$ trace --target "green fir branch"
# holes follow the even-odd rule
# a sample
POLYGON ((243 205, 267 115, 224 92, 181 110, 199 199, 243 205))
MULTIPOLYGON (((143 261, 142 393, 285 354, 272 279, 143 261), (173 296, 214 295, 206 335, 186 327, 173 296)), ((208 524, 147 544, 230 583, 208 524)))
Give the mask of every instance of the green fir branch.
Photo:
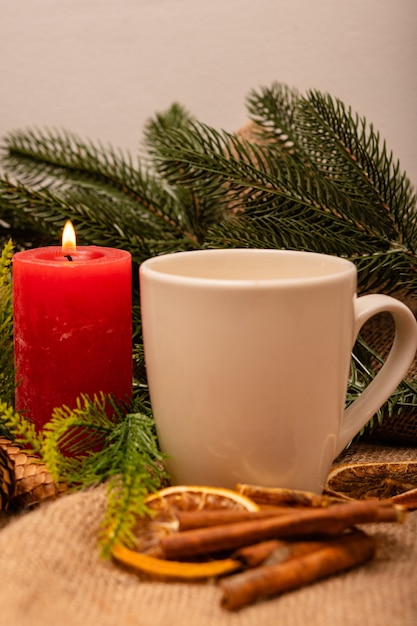
MULTIPOLYGON (((14 373, 13 324, 12 297, 11 266, 11 262, 13 251, 13 244, 10 239, 3 247, 0 258, 0 399, 7 403, 12 403, 14 398, 15 381, 14 380, 14 373)), ((7 434, 0 419, 0 430, 7 434)))
MULTIPOLYGON (((113 430, 114 424, 108 413, 121 420, 122 414, 111 398, 103 394, 96 395, 92 398, 83 394, 77 399, 75 408, 70 408, 66 406, 56 407, 53 411, 51 419, 43 427, 42 457, 53 477, 70 485, 77 485, 81 475, 78 468, 87 464, 91 451, 102 447, 106 439, 113 430)), ((98 477, 91 478, 89 474, 84 472, 82 482, 83 486, 87 486, 98 477)))
MULTIPOLYGON (((199 244, 203 244, 208 228, 222 219, 225 205, 216 198, 193 185, 182 184, 178 181, 169 186, 182 209, 184 220, 190 230, 195 233, 199 244)), ((196 121, 180 104, 174 104, 164 113, 157 113, 153 119, 149 120, 144 132, 144 143, 152 166, 159 174, 163 181, 165 177, 164 168, 161 164, 163 157, 167 133, 175 129, 181 129, 185 132, 193 127, 196 121)))
MULTIPOLYGON (((346 401, 346 407, 353 403, 356 399, 369 385, 375 377, 377 373, 384 363, 384 361, 380 356, 363 338, 359 336, 354 347, 352 358, 346 401), (370 357, 372 360, 372 365, 370 362, 370 357)), ((413 416, 417 408, 417 378, 406 377, 398 386, 387 401, 358 433, 357 438, 362 437, 364 433, 371 433, 376 426, 381 425, 386 417, 399 416, 405 413, 413 416)))
MULTIPOLYGON (((159 167, 171 184, 182 184, 200 188, 214 197, 228 209, 229 217, 231 210, 245 212, 258 211, 266 208, 278 212, 282 205, 295 204, 298 208, 298 212, 301 217, 304 211, 315 211, 320 219, 323 214, 334 215, 340 221, 350 224, 363 231, 367 232, 366 224, 359 224, 350 199, 340 192, 333 184, 324 177, 318 177, 309 165, 293 159, 289 152, 282 154, 280 159, 271 143, 257 144, 232 134, 220 131, 201 124, 195 124, 187 129, 172 129, 165 134, 165 146, 157 158, 159 167)), ((371 231, 367 231, 372 238, 376 235, 371 231)))
POLYGON ((339 100, 312 90, 306 97, 300 100, 297 119, 303 138, 303 148, 310 160, 319 171, 349 197, 359 219, 373 230, 387 238, 402 241, 398 223, 406 224, 404 218, 414 209, 416 200, 406 175, 400 173, 399 164, 394 162, 393 157, 372 125, 368 125, 366 119, 354 113, 339 100), (401 188, 402 194, 397 193, 401 188))
POLYGON ((12 227, 14 239, 17 240, 17 234, 15 230, 15 223, 18 222, 21 230, 34 238, 38 245, 59 245, 60 239, 60 232, 65 222, 72 211, 72 207, 62 198, 48 189, 38 190, 24 185, 18 181, 16 182, 5 176, 0 182, 0 207, 5 206, 13 211, 13 218, 12 227))
POLYGON ((37 432, 34 423, 26 418, 22 413, 16 412, 12 405, 0 399, 0 423, 4 425, 5 431, 2 435, 12 440, 23 449, 27 449, 31 454, 35 454, 41 457, 42 449, 43 436, 42 432, 37 432))
POLYGON ((52 188, 57 195, 61 194, 65 197, 65 191, 72 188, 79 189, 89 189, 99 197, 107 194, 115 201, 114 219, 116 223, 127 209, 127 219, 133 216, 156 223, 162 231, 167 230, 171 233, 194 242, 195 238, 194 234, 185 231, 177 213, 178 206, 157 178, 140 166, 135 167, 129 154, 125 155, 109 146, 105 147, 81 140, 73 134, 66 131, 58 132, 29 130, 25 132, 18 131, 5 137, 3 148, 5 155, 3 160, 6 170, 10 168, 23 185, 44 190, 52 188))
POLYGON ((134 546, 134 529, 137 518, 149 512, 145 502, 146 496, 160 488, 168 482, 168 476, 163 467, 165 456, 158 451, 158 444, 152 417, 140 412, 127 414, 125 419, 118 424, 107 444, 108 448, 106 456, 111 456, 113 461, 113 471, 106 473, 111 476, 108 488, 108 507, 101 526, 101 543, 106 556, 112 545, 116 542, 134 546))
POLYGON ((58 480, 79 488, 93 486, 106 482, 108 502, 100 533, 100 542, 105 556, 109 556, 109 551, 114 542, 132 543, 135 520, 147 511, 145 500, 149 493, 157 490, 168 477, 163 465, 164 457, 159 450, 153 419, 150 415, 142 412, 126 413, 107 396, 102 395, 92 400, 83 395, 78 401, 76 409, 72 410, 64 407, 55 410, 52 419, 44 428, 43 458, 49 471, 58 480), (109 404, 114 411, 110 419, 108 414, 109 404), (61 453, 62 449, 66 450, 67 455, 61 453))
POLYGON ((297 90, 286 85, 274 82, 271 86, 252 90, 247 96, 246 101, 249 117, 255 124, 252 131, 258 142, 270 143, 280 151, 284 151, 301 158, 302 152, 302 136, 299 131, 296 116, 298 104, 301 96, 297 90))
POLYGON ((364 208, 361 219, 371 218, 375 229, 382 229, 383 235, 394 236, 403 235, 407 245, 415 246, 415 211, 416 197, 408 177, 401 171, 400 166, 375 128, 342 102, 316 90, 311 90, 305 97, 281 84, 275 83, 270 87, 252 91, 248 98, 248 110, 257 127, 262 129, 257 139, 279 148, 285 148, 287 153, 316 169, 316 175, 325 177, 351 198, 353 209, 364 208), (404 226, 411 226, 411 234, 408 228, 404 233, 404 226))
POLYGON ((364 252, 361 254, 354 254, 349 257, 352 262, 354 262, 358 271, 358 284, 360 292, 373 292, 378 291, 387 293, 391 293, 403 291, 415 297, 417 293, 417 257, 407 249, 402 246, 397 246, 393 243, 390 249, 370 252, 364 252))

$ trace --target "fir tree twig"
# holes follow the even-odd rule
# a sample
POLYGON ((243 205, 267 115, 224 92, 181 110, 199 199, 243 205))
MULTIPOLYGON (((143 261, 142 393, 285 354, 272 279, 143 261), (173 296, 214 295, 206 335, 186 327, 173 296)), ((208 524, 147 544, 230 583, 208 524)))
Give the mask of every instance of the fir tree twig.
MULTIPOLYGON (((2 400, 7 404, 13 402, 15 385, 14 377, 13 354, 13 324, 12 301, 11 262, 13 251, 13 244, 10 239, 3 247, 0 258, 0 400, 2 400)), ((1 425, 0 420, 0 431, 7 435, 8 433, 1 425)))

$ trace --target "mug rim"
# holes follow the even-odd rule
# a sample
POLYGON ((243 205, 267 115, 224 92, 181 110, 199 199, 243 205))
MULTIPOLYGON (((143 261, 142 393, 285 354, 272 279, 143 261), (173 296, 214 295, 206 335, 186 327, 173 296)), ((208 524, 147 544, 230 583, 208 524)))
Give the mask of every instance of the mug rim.
POLYGON ((289 285, 299 285, 303 283, 313 283, 333 281, 352 275, 356 278, 357 270, 353 262, 345 258, 327 254, 308 251, 264 248, 211 248, 168 253, 151 257, 142 262, 139 268, 140 276, 150 275, 154 280, 158 280, 193 285, 238 286, 256 285, 265 286, 282 284, 289 285), (321 263, 321 267, 326 269, 320 273, 307 273, 296 276, 240 277, 224 277, 212 275, 203 276, 198 274, 193 275, 191 271, 176 271, 175 267, 167 268, 167 264, 173 261, 179 264, 185 259, 200 258, 209 256, 226 257, 272 256, 279 257, 301 257, 305 260, 316 261, 315 268, 319 267, 316 263, 321 263))

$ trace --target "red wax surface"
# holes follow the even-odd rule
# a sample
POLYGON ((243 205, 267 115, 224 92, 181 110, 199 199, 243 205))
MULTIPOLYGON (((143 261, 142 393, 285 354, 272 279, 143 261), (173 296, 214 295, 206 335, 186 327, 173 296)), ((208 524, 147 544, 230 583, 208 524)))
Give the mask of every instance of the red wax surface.
POLYGON ((13 278, 15 361, 17 386, 16 393, 16 410, 22 411, 40 428, 50 419, 53 409, 64 404, 73 408, 77 397, 82 393, 92 396, 100 392, 111 393, 121 401, 132 395, 132 306, 131 256, 128 252, 111 248, 90 246, 77 248, 76 252, 68 252, 72 260, 65 257, 60 247, 44 247, 16 253, 13 258, 13 278))

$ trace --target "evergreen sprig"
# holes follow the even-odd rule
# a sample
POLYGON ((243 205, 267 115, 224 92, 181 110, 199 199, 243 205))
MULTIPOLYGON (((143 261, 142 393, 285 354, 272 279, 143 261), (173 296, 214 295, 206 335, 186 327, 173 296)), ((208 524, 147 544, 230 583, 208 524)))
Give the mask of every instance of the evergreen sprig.
POLYGON ((51 421, 45 425, 42 449, 42 456, 49 470, 55 478, 77 488, 94 486, 107 482, 108 505, 101 527, 100 539, 104 555, 109 556, 109 551, 114 542, 132 543, 135 519, 147 511, 145 503, 146 496, 159 488, 167 476, 163 463, 164 455, 159 451, 154 422, 145 405, 138 403, 135 411, 126 411, 126 407, 118 406, 111 397, 102 394, 93 398, 83 395, 78 399, 76 408, 59 407, 54 410, 51 421))
MULTIPOLYGON (((7 403, 13 402, 15 385, 14 380, 13 351, 13 324, 12 301, 11 262, 13 251, 13 245, 10 239, 3 247, 0 258, 0 399, 7 403)), ((2 424, 1 418, 0 421, 0 434, 9 435, 8 431, 2 424)))
POLYGON ((101 541, 105 555, 108 555, 111 547, 115 542, 121 542, 127 545, 133 546, 135 542, 133 530, 138 516, 142 516, 148 512, 145 501, 147 495, 168 483, 168 475, 163 468, 164 455, 160 453, 152 416, 141 412, 127 414, 123 420, 114 428, 107 442, 107 449, 103 458, 107 464, 111 456, 111 469, 106 471, 106 475, 110 477, 108 488, 108 504, 105 516, 101 525, 101 541))
POLYGON ((129 410, 119 405, 109 395, 99 394, 91 398, 84 394, 78 398, 74 410, 64 406, 55 409, 50 420, 40 432, 36 431, 34 424, 4 402, 0 400, 0 415, 7 428, 12 432, 15 443, 35 454, 42 460, 55 480, 66 484, 70 490, 86 488, 106 483, 108 502, 106 513, 101 525, 100 541, 104 556, 109 556, 111 547, 115 541, 130 545, 133 541, 133 530, 136 518, 147 511, 145 500, 148 494, 155 491, 168 479, 164 464, 165 457, 159 449, 154 422, 147 404, 137 399, 129 410))
POLYGON ((367 124, 366 119, 355 114, 342 102, 323 95, 316 91, 311 91, 307 98, 301 99, 299 120, 300 130, 303 136, 303 146, 309 157, 316 167, 351 199, 352 206, 358 210, 360 219, 381 235, 415 247, 417 243, 416 234, 416 219, 415 215, 416 197, 406 174, 401 172, 399 163, 388 150, 386 144, 372 125, 367 124))
POLYGON ((0 398, 0 422, 4 427, 3 435, 13 441, 23 449, 27 449, 32 454, 38 455, 40 460, 42 453, 43 432, 37 432, 34 423, 28 419, 22 414, 16 411, 11 403, 6 402, 0 398))

